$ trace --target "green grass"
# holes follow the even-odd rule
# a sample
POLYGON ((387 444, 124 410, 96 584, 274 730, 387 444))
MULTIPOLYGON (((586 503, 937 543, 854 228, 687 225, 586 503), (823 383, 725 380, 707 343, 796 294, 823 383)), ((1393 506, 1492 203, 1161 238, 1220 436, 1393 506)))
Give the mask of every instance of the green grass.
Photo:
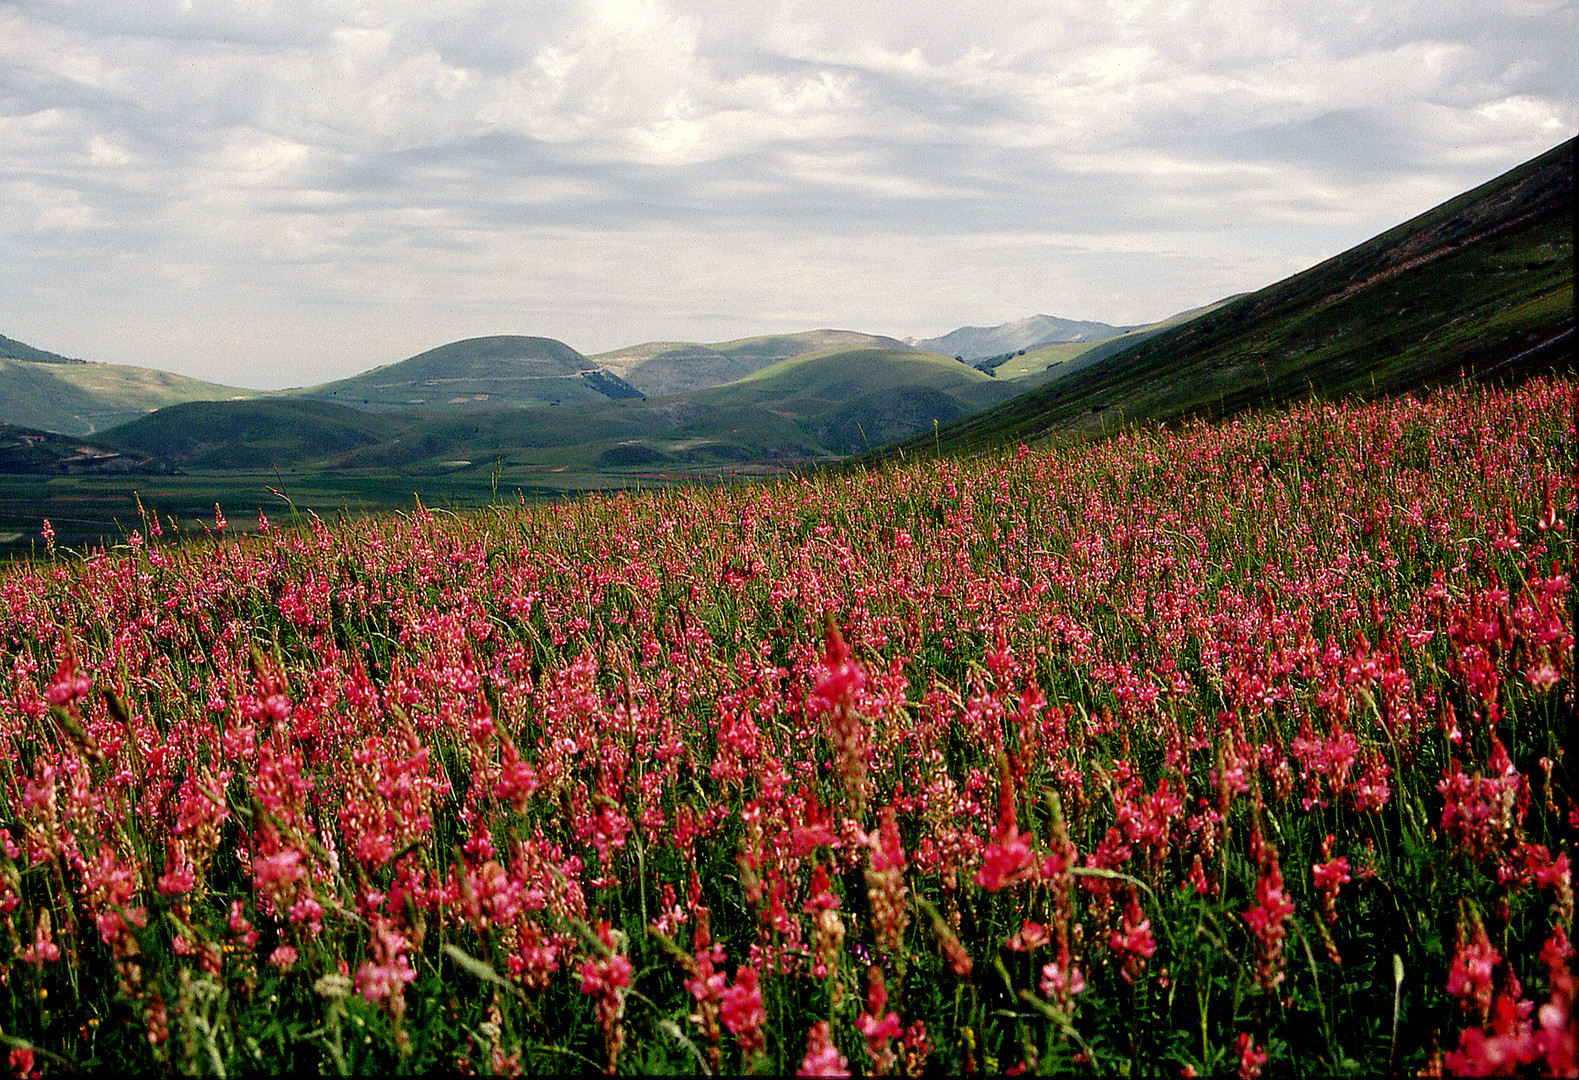
POLYGON ((39 363, 76 365, 86 363, 86 361, 70 358, 51 352, 34 348, 16 340, 0 335, 0 358, 21 360, 39 363))

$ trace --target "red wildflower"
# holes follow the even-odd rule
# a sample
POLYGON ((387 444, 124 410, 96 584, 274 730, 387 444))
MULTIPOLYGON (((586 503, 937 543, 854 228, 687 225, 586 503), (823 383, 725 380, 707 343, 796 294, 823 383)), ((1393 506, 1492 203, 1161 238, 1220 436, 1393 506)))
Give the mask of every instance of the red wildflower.
POLYGON ((632 986, 633 968, 628 959, 616 950, 623 942, 612 932, 608 920, 600 920, 597 929, 598 942, 603 946, 598 955, 589 958, 581 964, 582 992, 594 998, 598 1019, 604 1035, 609 1073, 615 1071, 624 1037, 622 1021, 626 991, 632 986))
POLYGON ((1237 1051, 1239 1058, 1237 1075, 1242 1080, 1253 1080, 1261 1075, 1261 1067, 1268 1059, 1263 1047, 1255 1045, 1250 1033, 1240 1033, 1237 1042, 1237 1051))
POLYGON ((1480 919, 1471 912, 1469 919, 1471 930, 1466 934, 1463 921, 1459 924, 1455 954, 1446 985, 1447 992, 1459 999, 1462 1008, 1478 1016, 1483 1024, 1488 1016, 1492 1002, 1494 968, 1503 960, 1491 943, 1480 919))

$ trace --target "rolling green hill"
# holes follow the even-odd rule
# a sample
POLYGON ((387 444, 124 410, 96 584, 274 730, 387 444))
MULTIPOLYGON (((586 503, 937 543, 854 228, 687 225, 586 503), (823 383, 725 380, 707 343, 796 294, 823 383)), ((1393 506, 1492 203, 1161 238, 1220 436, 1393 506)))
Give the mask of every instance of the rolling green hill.
POLYGON ((731 384, 696 392, 692 397, 716 408, 751 405, 797 423, 817 445, 836 455, 857 452, 918 432, 933 430, 933 421, 950 422, 1013 394, 1014 389, 969 366, 936 354, 904 348, 860 348, 828 350, 777 362, 731 384))
POLYGON ((822 329, 793 334, 752 337, 714 344, 651 342, 591 357, 605 368, 616 373, 645 395, 651 397, 676 395, 733 382, 774 363, 832 349, 867 348, 911 349, 894 338, 848 331, 822 329))
MULTIPOLYGON (((106 434, 116 447, 157 455, 187 470, 323 469, 394 470, 426 475, 475 470, 596 472, 655 467, 712 467, 728 464, 824 460, 891 441, 963 416, 1013 394, 1013 387, 959 362, 897 344, 886 348, 866 344, 893 340, 834 331, 832 341, 859 340, 860 347, 837 346, 777 360, 729 384, 650 400, 595 391, 523 409, 499 392, 430 404, 423 399, 402 407, 393 401, 426 384, 470 388, 498 384, 513 363, 522 382, 549 381, 580 388, 583 376, 615 378, 565 346, 543 339, 478 339, 454 344, 331 386, 363 392, 353 407, 316 397, 296 396, 170 407, 106 434), (373 393, 383 391, 384 399, 369 407, 373 393)), ((817 332, 788 339, 752 339, 734 344, 738 353, 760 360, 830 337, 817 332)))
MULTIPOLYGON (((1158 322, 1126 329, 1116 335, 1098 340, 1048 344, 993 359, 992 372, 997 378, 1016 380, 1021 391, 1064 376, 1130 347, 1163 331, 1213 310, 1236 298, 1232 298, 1187 311, 1158 322)), ((976 365, 985 369, 989 363, 983 362, 976 365)))
POLYGON ((563 343, 549 338, 518 336, 489 336, 454 342, 343 380, 291 391, 293 396, 330 400, 371 409, 490 409, 502 407, 537 407, 639 396, 617 376, 563 343))
POLYGON ((261 469, 294 467, 309 463, 330 467, 356 449, 390 439, 405 428, 401 421, 325 401, 268 398, 247 401, 193 402, 170 406, 106 433, 101 440, 114 447, 159 458, 187 469, 261 469))
POLYGON ((1524 165, 1310 269, 1126 346, 1117 338, 1086 354, 1068 373, 1009 401, 954 423, 932 438, 918 438, 878 453, 959 452, 1058 435, 1091 436, 1130 421, 1173 422, 1193 415, 1212 418, 1307 397, 1379 396, 1401 393, 1469 376, 1514 379, 1537 371, 1572 370, 1574 316, 1573 209, 1573 139, 1524 165))
POLYGON ((696 469, 731 465, 823 461, 921 431, 972 412, 1013 392, 1013 388, 954 360, 908 348, 836 348, 780 360, 730 384, 664 397, 525 410, 497 410, 415 418, 398 436, 348 455, 346 465, 369 468, 505 470, 584 473, 636 469, 696 469))

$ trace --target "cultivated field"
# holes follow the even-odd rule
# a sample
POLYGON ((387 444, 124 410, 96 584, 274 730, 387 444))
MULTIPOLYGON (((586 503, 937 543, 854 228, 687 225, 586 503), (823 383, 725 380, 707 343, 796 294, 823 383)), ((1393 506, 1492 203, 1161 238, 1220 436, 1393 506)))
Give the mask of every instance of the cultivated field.
POLYGON ((1512 392, 1466 390, 1350 407, 1313 404, 1175 432, 1137 431, 1076 452, 1029 451, 704 492, 689 489, 352 521, 259 521, 250 535, 174 544, 149 525, 123 550, 20 561, 1 572, 0 1035, 17 1072, 167 1068, 192 1072, 538 1071, 867 1072, 1052 1071, 1184 1075, 1437 1070, 1575 1072, 1572 866, 1579 816, 1573 770, 1574 383, 1538 380, 1512 392))

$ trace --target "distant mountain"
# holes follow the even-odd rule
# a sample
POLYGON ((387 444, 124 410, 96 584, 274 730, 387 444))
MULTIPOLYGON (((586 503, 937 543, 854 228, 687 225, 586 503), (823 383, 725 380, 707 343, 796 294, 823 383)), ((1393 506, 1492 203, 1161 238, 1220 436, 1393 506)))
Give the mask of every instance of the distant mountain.
POLYGON ((1053 435, 1094 435, 1132 421, 1174 422, 1187 417, 1221 418, 1242 411, 1316 396, 1330 398, 1394 395, 1465 378, 1517 380, 1538 372, 1574 372, 1574 139, 1545 154, 1319 265, 1108 353, 1106 342, 1040 387, 942 429, 937 436, 900 444, 883 453, 957 453, 1053 435))
POLYGON ((986 404, 1001 400, 1013 392, 977 370, 942 356, 905 347, 832 349, 780 361, 734 383, 696 392, 689 397, 716 409, 729 406, 762 408, 796 422, 809 440, 824 452, 839 455, 858 452, 919 432, 932 430, 935 422, 944 423, 973 413, 986 404))
POLYGON ((454 342, 346 379, 292 391, 293 396, 315 398, 380 409, 478 409, 536 407, 641 396, 614 371, 608 370, 557 339, 522 336, 489 336, 454 342))
POLYGON ((884 337, 843 331, 812 331, 726 342, 715 346, 635 347, 615 358, 588 358, 560 342, 545 338, 493 337, 456 342, 339 382, 265 398, 172 406, 106 433, 105 439, 125 451, 153 454, 188 470, 323 469, 389 469, 426 474, 525 465, 556 471, 795 460, 821 460, 884 443, 971 413, 1014 393, 1012 386, 956 361, 884 337), (645 371, 650 389, 696 379, 668 354, 702 355, 706 349, 714 377, 744 369, 749 373, 725 384, 647 398, 611 369, 645 371), (654 377, 672 363, 666 383, 654 377))
POLYGON ((0 337, 0 423, 83 437, 123 423, 167 405, 194 400, 215 400, 255 396, 256 392, 140 367, 95 363, 71 359, 0 337))
POLYGON ((653 342, 595 355, 591 358, 648 397, 670 396, 734 382, 776 362, 837 348, 909 349, 913 347, 893 338, 850 331, 822 329, 792 334, 754 337, 713 344, 653 342))
POLYGON ((1001 379, 1014 380, 1022 391, 1070 374, 1135 345, 1165 330, 1198 317, 1238 297, 1229 298, 1183 312, 1157 322, 1126 329, 1116 336, 1093 341, 1047 344, 978 361, 974 366, 1001 379))
POLYGON ((971 362, 1050 344, 1098 341, 1116 336, 1134 327, 1116 327, 1100 322, 1070 320, 1039 314, 993 327, 962 327, 939 337, 914 341, 917 347, 971 362))
POLYGON ((730 384, 665 397, 569 402, 558 407, 376 411, 299 398, 174 406, 110 433, 105 438, 126 449, 158 448, 165 457, 187 469, 332 468, 344 470, 396 470, 409 475, 490 475, 494 469, 604 475, 611 471, 817 461, 879 445, 963 416, 1014 393, 1012 386, 942 356, 902 346, 894 348, 832 348, 782 359, 730 384))

